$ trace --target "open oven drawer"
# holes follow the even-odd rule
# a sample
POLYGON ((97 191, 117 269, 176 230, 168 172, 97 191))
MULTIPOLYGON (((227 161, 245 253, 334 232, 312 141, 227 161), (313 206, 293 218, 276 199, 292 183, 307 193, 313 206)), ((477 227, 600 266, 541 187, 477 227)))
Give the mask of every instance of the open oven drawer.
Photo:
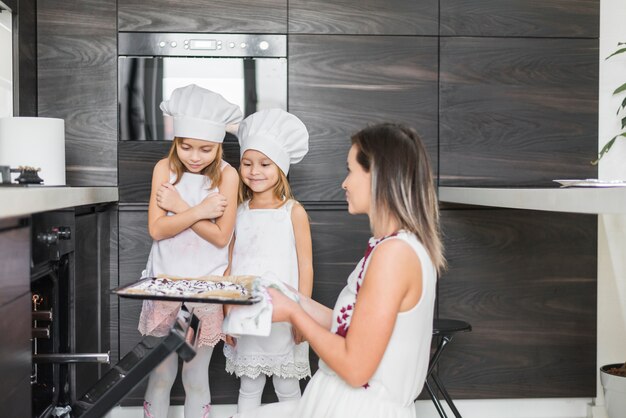
POLYGON ((99 418, 103 416, 119 403, 122 399, 154 369, 171 354, 175 352, 185 361, 191 360, 195 355, 194 342, 198 327, 198 318, 182 309, 168 336, 160 338, 147 336, 143 339, 92 387, 88 391, 85 395, 71 406, 70 416, 76 418, 99 418))

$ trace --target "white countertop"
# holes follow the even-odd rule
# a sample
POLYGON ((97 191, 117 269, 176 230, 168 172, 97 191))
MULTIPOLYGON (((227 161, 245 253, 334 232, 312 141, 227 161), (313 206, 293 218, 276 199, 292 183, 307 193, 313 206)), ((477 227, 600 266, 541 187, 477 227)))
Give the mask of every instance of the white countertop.
POLYGON ((493 188, 471 187, 439 187, 439 200, 443 202, 505 208, 549 211, 592 214, 626 214, 626 187, 542 188, 493 188))
POLYGON ((35 213, 79 206, 86 205, 110 202, 115 202, 119 200, 119 196, 117 187, 47 187, 43 186, 39 187, 0 187, 0 218, 14 217, 27 215, 35 213))

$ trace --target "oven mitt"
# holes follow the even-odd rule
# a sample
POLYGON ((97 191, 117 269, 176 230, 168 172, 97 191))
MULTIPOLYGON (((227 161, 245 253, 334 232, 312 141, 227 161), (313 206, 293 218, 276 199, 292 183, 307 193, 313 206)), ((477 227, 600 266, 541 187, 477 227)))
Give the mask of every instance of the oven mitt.
POLYGON ((270 296, 266 289, 273 288, 278 290, 296 302, 300 301, 298 295, 291 290, 279 279, 272 273, 268 272, 260 276, 253 282, 252 289, 252 294, 255 299, 261 299, 257 303, 250 305, 240 305, 232 307, 230 311, 224 319, 222 326, 222 333, 236 337, 243 335, 269 336, 271 331, 273 309, 270 296))

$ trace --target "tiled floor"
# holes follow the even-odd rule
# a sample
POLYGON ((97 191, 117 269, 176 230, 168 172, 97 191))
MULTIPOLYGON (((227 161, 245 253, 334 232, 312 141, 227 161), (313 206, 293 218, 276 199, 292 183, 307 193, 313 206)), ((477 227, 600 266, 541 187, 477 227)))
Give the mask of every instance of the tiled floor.
MULTIPOLYGON (((505 400, 482 400, 478 401, 472 400, 457 400, 456 405, 464 418, 582 418, 591 417, 589 409, 590 399, 527 399, 505 400)), ((123 408, 117 407, 105 418, 142 418, 142 407, 129 407, 123 408)), ((415 406, 418 418, 439 418, 431 401, 417 401, 415 406)), ((229 418, 236 412, 236 407, 232 405, 214 405, 210 418, 229 418)), ((182 406, 171 406, 169 418, 184 418, 182 406)), ((601 418, 600 414, 594 418, 601 418)), ((450 412, 449 417, 454 417, 450 412)))

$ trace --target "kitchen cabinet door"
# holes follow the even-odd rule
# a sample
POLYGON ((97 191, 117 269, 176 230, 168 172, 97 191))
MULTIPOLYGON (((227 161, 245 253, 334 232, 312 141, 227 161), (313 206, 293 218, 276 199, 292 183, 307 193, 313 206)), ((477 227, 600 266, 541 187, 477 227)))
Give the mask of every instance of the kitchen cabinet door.
POLYGON ((599 22, 600 0, 556 0, 534 1, 504 0, 440 0, 441 35, 451 36, 484 36, 561 37, 597 38, 599 34, 599 22))
POLYGON ((151 32, 202 32, 257 33, 285 33, 287 28, 287 0, 196 0, 190 1, 162 0, 154 0, 147 2, 140 0, 118 0, 118 19, 120 31, 151 32))
POLYGON ((30 292, 30 227, 20 226, 20 221, 16 219, 9 220, 0 220, 0 281, 2 290, 0 293, 0 306, 10 303, 24 294, 30 292))
POLYGON ((344 201, 344 191, 339 187, 346 174, 346 161, 351 135, 370 124, 381 122, 400 122, 415 128, 429 151, 435 174, 437 173, 437 122, 438 44, 437 38, 400 36, 344 36, 322 35, 289 35, 289 111, 300 117, 307 127, 310 135, 309 151, 303 161, 290 167, 290 183, 298 200, 305 201, 344 201))
POLYGON ((329 0, 289 0, 289 33, 328 34, 357 34, 380 35, 438 35, 438 0, 376 0, 364 2, 340 2, 329 0))
POLYGON ((21 296, 10 303, 0 307, 0 406, 2 410, 2 417, 13 418, 23 418, 31 416, 31 385, 30 381, 31 367, 31 301, 30 292, 21 296))
POLYGON ((4 411, 2 415, 11 418, 31 417, 31 385, 30 381, 31 369, 31 305, 30 282, 30 227, 24 226, 18 219, 0 220, 0 282, 2 286, 0 293, 0 407, 4 411))
POLYGON ((597 178, 597 168, 589 163, 597 156, 598 96, 598 41, 593 39, 478 38, 441 38, 440 113, 440 186, 554 186, 553 179, 566 178, 597 178))
POLYGON ((465 320, 472 325, 472 332, 458 335, 443 355, 439 364, 439 374, 454 399, 596 397, 596 353, 597 221, 596 216, 532 211, 492 209, 442 210, 443 235, 449 267, 439 280, 439 317, 465 320))
POLYGON ((116 0, 60 0, 52 2, 42 2, 37 5, 38 101, 38 116, 65 119, 66 183, 72 186, 117 186, 117 57, 116 0))

